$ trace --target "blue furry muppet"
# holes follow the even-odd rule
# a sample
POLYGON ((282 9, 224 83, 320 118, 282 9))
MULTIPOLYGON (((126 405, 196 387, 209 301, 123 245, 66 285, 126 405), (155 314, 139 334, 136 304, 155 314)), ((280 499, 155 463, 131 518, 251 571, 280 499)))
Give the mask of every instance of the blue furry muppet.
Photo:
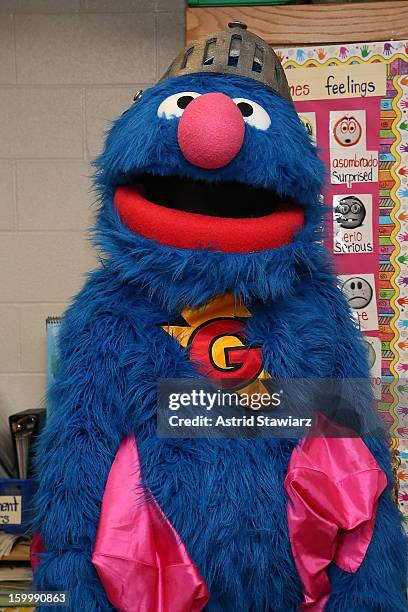
MULTIPOLYGON (((401 612, 407 609, 404 593, 406 555, 399 514, 390 494, 392 479, 387 441, 380 435, 367 437, 336 435, 311 437, 165 438, 157 436, 157 379, 218 379, 230 390, 241 380, 241 391, 268 379, 368 379, 367 352, 332 272, 322 240, 324 168, 292 104, 285 73, 271 47, 236 21, 227 29, 190 44, 175 60, 159 83, 137 96, 133 105, 113 124, 95 168, 100 203, 94 237, 102 258, 101 268, 93 271, 65 315, 61 331, 59 370, 49 398, 53 408, 39 443, 35 529, 42 539, 42 552, 34 551, 36 587, 44 591, 67 591, 69 612, 125 611, 130 612, 297 612, 401 612)), ((372 397, 357 389, 351 395, 357 413, 371 414, 372 397)), ((315 405, 316 419, 328 429, 345 425, 329 418, 321 405, 315 405)))

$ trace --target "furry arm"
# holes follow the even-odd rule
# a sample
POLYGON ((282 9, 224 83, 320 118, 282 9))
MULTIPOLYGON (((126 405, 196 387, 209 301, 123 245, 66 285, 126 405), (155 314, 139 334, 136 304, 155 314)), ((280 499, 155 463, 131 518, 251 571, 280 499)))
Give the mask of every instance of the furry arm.
MULTIPOLYGON (((345 572, 336 566, 332 566, 330 576, 333 590, 327 606, 327 612, 402 612, 408 610, 405 594, 406 556, 405 538, 402 533, 400 514, 391 496, 392 483, 391 464, 388 440, 383 436, 374 433, 363 440, 388 478, 388 486, 380 497, 376 517, 373 535, 365 556, 360 567, 354 574, 345 572)), ((372 401, 366 394, 366 385, 360 386, 358 381, 369 376, 365 349, 359 332, 350 318, 344 297, 338 289, 330 286, 325 286, 327 310, 332 317, 336 339, 334 343, 335 361, 334 377, 350 379, 349 397, 360 415, 370 415, 372 401)))
POLYGON ((132 328, 125 316, 121 316, 120 304, 113 310, 105 287, 98 280, 99 273, 95 273, 67 312, 62 326, 57 380, 51 391, 49 400, 52 410, 39 444, 37 464, 40 482, 37 496, 34 527, 42 536, 46 550, 35 573, 36 588, 43 590, 67 591, 69 598, 67 611, 105 612, 113 609, 108 602, 91 560, 102 498, 108 473, 121 440, 127 434, 130 424, 126 414, 125 395, 125 368, 122 364, 126 345, 132 341, 132 328))

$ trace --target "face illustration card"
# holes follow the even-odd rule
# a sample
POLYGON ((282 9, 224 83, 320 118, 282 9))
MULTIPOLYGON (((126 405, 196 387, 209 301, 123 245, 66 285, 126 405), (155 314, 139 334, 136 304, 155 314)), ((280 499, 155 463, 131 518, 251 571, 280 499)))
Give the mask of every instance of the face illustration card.
POLYGON ((373 384, 374 395, 377 400, 381 398, 381 344, 380 338, 374 336, 364 335, 363 341, 367 351, 367 355, 368 363, 373 384))
POLYGON ((303 124, 305 128, 313 143, 316 144, 317 140, 317 134, 316 113, 314 112, 299 112, 299 118, 303 124))
POLYGON ((374 274, 372 273, 360 274, 356 273, 351 275, 340 275, 339 279, 341 283, 341 288, 358 323, 358 327, 363 331, 378 330, 378 325, 377 302, 375 287, 374 274))
POLYGON ((367 119, 365 110, 330 111, 329 129, 330 135, 330 171, 332 184, 346 184, 350 189, 354 183, 370 183, 378 181, 378 151, 367 151, 367 119))
POLYGON ((356 254, 373 253, 373 231, 372 208, 372 194, 363 194, 343 195, 333 195, 333 252, 336 254, 356 254))

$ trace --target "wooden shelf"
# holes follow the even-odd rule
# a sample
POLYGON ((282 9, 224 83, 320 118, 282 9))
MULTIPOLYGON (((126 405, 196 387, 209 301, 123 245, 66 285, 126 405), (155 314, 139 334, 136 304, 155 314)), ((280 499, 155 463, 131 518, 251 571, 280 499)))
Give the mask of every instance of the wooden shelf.
POLYGON ((336 4, 325 4, 225 7, 187 8, 186 15, 186 39, 187 43, 201 36, 226 27, 229 21, 239 20, 245 22, 250 30, 262 37, 273 46, 287 46, 328 44, 408 39, 408 0, 394 0, 387 2, 367 2, 336 4))

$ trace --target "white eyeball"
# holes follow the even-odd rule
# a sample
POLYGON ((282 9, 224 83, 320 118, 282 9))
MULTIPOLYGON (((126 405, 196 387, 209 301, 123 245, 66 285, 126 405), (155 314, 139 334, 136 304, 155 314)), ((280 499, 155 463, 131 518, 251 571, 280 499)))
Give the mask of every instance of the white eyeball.
POLYGON ((191 101, 199 96, 200 94, 196 92, 181 92, 172 95, 163 100, 159 106, 157 112, 158 118, 164 118, 168 119, 177 118, 181 116, 184 110, 191 101))
POLYGON ((244 121, 250 125, 260 130, 267 130, 271 124, 271 120, 268 113, 266 112, 264 108, 257 103, 251 100, 242 98, 235 98, 233 100, 238 107, 242 114, 244 121))

